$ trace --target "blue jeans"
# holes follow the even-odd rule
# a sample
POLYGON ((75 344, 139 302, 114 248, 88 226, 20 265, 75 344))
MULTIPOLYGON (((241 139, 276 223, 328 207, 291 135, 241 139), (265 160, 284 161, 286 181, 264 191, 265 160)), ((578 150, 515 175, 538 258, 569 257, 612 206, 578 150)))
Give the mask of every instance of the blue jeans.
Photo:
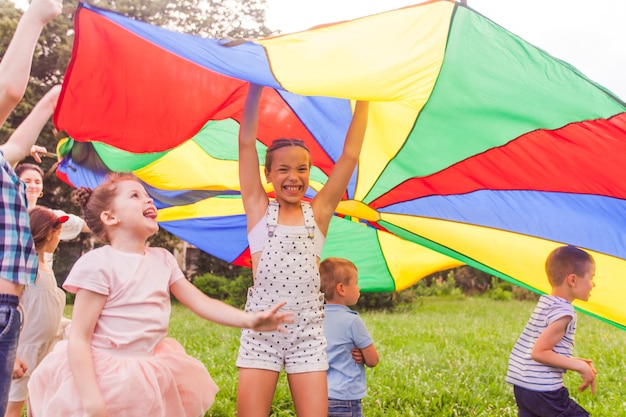
POLYGON ((328 398, 328 417, 363 417, 361 400, 340 400, 328 398))
POLYGON ((529 390, 518 386, 514 386, 514 395, 519 409, 518 414, 519 417, 589 417, 589 413, 574 401, 569 395, 568 390, 564 387, 555 391, 541 392, 529 390))
POLYGON ((0 416, 4 416, 6 409, 8 400, 8 396, 11 383, 13 370, 20 331, 21 323, 21 314, 18 309, 19 301, 18 297, 10 294, 0 294, 0 416))

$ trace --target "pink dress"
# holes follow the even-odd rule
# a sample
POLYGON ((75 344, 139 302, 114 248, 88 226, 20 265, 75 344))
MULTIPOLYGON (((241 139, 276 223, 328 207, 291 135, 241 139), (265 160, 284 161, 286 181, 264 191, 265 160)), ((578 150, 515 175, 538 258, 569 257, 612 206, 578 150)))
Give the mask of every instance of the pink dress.
MULTIPOLYGON (((147 248, 144 255, 124 253, 107 245, 87 253, 78 260, 64 283, 64 288, 73 293, 80 287, 108 296, 95 328, 91 344, 96 376, 110 417, 134 417, 138 416, 165 417, 202 417, 211 405, 218 389, 203 364, 185 353, 184 348, 173 339, 166 337, 171 309, 169 287, 180 279, 185 279, 173 256, 163 248, 147 248)), ((65 340, 58 343, 33 374, 29 383, 30 405, 34 417, 61 417, 82 415, 82 406, 75 381, 69 367, 67 345, 65 340)))

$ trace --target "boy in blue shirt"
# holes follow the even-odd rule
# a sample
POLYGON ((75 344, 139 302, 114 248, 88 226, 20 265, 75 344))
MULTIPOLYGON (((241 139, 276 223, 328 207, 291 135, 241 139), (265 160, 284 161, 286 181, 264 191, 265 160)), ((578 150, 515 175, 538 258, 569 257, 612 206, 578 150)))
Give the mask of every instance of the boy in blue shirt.
POLYGON ((327 340, 327 353, 329 368, 327 372, 328 390, 328 417, 335 417, 345 416, 362 417, 362 398, 366 396, 366 379, 364 366, 373 367, 379 363, 379 356, 371 337, 358 313, 347 307, 356 304, 360 296, 360 290, 358 284, 358 274, 356 266, 347 259, 337 258, 327 258, 320 265, 321 289, 325 296, 325 306, 324 333, 327 340))
POLYGON ((569 393, 563 382, 563 376, 566 370, 577 371, 581 376, 583 381, 579 388, 580 392, 590 387, 593 395, 596 387, 595 370, 591 360, 572 357, 576 324, 576 313, 571 303, 576 299, 587 301, 594 286, 595 264, 593 258, 586 252, 573 246, 562 246, 551 252, 546 261, 546 271, 552 290, 550 295, 542 295, 525 328, 514 347, 510 355, 506 381, 514 385, 514 393, 520 417, 586 417, 590 414, 569 397, 569 393))

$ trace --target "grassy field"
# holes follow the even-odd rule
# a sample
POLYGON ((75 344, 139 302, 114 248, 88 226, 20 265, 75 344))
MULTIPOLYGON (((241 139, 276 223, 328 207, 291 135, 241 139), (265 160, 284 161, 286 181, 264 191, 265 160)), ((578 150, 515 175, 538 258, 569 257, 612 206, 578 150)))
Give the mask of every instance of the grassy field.
MULTIPOLYGON (((405 311, 389 313, 379 312, 362 314, 381 356, 381 363, 375 368, 367 371, 369 396, 364 399, 364 412, 368 417, 413 416, 431 417, 476 416, 513 417, 516 413, 511 387, 504 382, 509 352, 534 307, 535 302, 498 301, 482 298, 455 299, 430 298, 419 300, 405 311)), ((626 345, 626 332, 580 313, 574 354, 593 359, 598 372, 598 392, 594 397, 587 391, 580 393, 576 390, 581 380, 577 373, 567 373, 566 382, 572 396, 595 417, 626 417, 626 357, 623 350, 626 345)), ((239 331, 205 322, 183 307, 175 304, 169 334, 180 341, 191 355, 204 362, 221 389, 208 416, 235 416, 237 371, 234 364, 237 355, 239 331)), ((284 373, 280 379, 272 410, 272 416, 295 416, 284 373)))

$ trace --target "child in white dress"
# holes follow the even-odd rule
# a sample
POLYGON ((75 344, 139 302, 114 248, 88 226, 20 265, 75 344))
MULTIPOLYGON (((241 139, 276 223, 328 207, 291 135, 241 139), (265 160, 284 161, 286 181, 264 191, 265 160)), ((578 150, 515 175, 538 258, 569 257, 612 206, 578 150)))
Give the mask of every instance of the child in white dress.
POLYGON ((25 288, 20 302, 24 315, 23 325, 18 344, 16 366, 13 377, 18 377, 12 381, 9 394, 9 401, 6 412, 4 417, 19 417, 28 395, 27 384, 31 374, 51 349, 53 345, 58 339, 58 331, 61 321, 66 299, 65 293, 57 286, 57 282, 53 272, 49 265, 45 262, 44 253, 53 253, 58 246, 62 225, 67 221, 67 217, 58 217, 52 210, 41 207, 35 207, 29 210, 30 227, 39 261, 37 277, 34 286, 29 286, 25 288))
POLYGON ((170 293, 202 318, 229 326, 254 328, 261 331, 279 329, 281 323, 292 322, 292 312, 277 312, 285 303, 279 303, 267 311, 250 314, 208 297, 185 279, 172 254, 162 248, 146 247, 146 240, 158 230, 156 207, 142 185, 132 176, 120 175, 94 189, 80 188, 74 196, 83 209, 83 217, 94 234, 109 244, 89 252, 78 260, 64 283, 64 288, 76 294, 69 339, 59 342, 34 373, 29 384, 31 408, 35 417, 88 416, 116 417, 131 416, 172 417, 201 417, 211 405, 218 389, 202 363, 188 355, 180 344, 167 336, 170 311, 170 293))

